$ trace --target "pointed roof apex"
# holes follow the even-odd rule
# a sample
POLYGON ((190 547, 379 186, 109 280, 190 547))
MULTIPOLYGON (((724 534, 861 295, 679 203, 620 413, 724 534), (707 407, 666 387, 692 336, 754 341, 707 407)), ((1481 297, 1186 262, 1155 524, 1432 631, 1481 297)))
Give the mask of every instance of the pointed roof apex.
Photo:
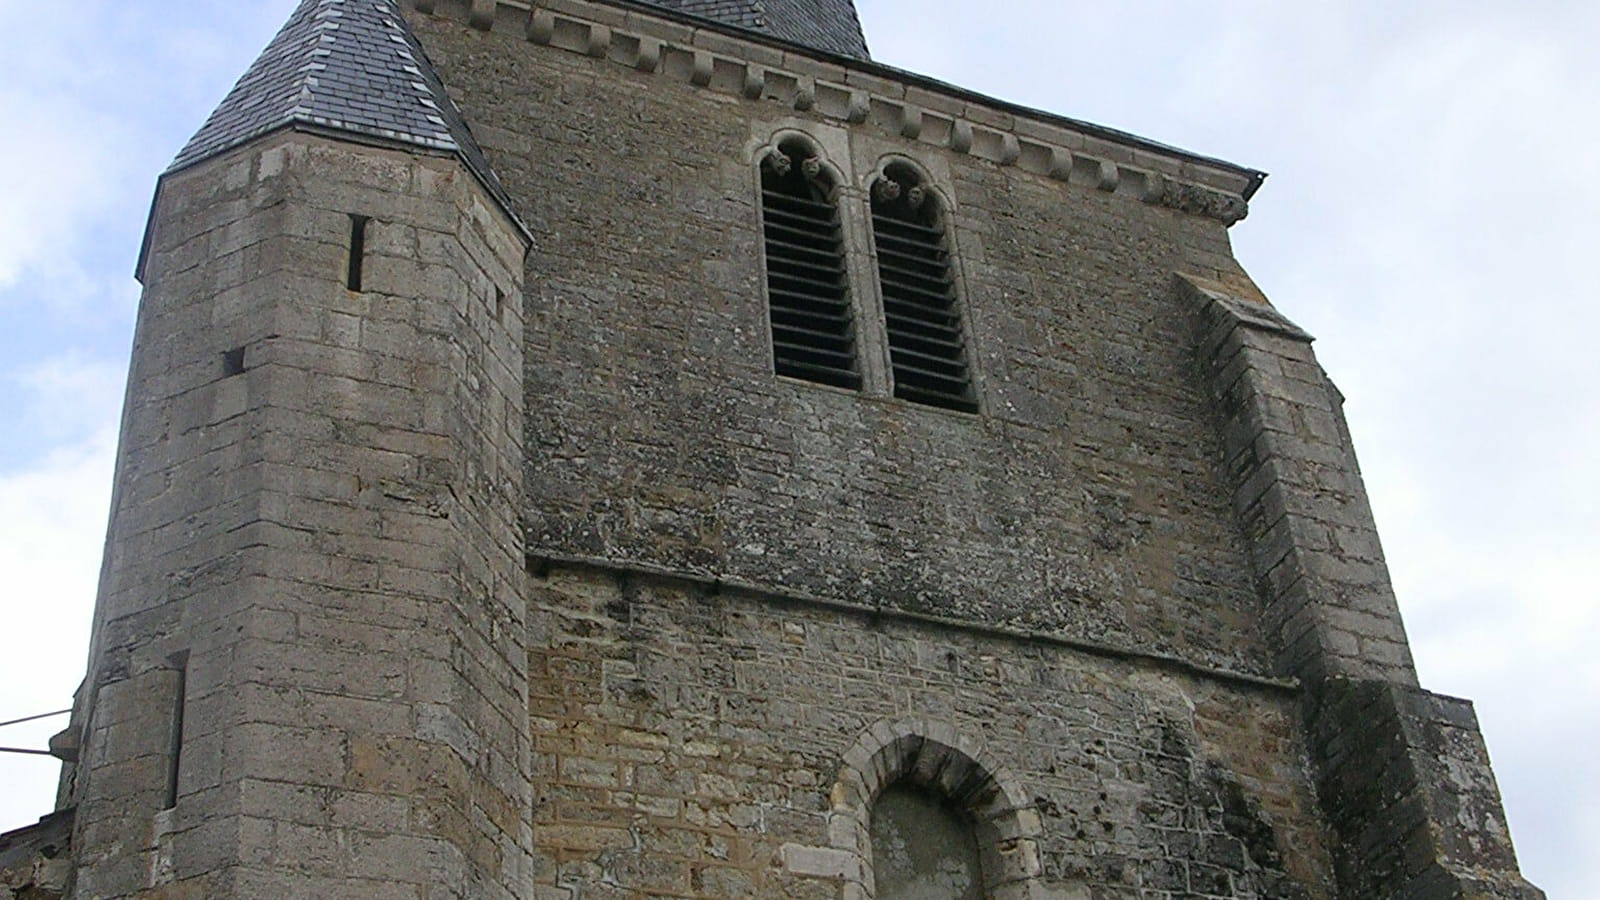
POLYGON ((459 157, 512 217, 516 218, 505 192, 393 0, 303 0, 288 21, 172 163, 168 173, 196 164, 280 128, 295 127, 341 135, 382 145, 402 145, 459 157))

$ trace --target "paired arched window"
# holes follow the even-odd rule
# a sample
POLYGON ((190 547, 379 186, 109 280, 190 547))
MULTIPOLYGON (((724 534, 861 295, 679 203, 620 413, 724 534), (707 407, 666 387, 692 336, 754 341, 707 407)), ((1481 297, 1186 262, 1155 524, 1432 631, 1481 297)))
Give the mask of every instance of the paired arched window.
POLYGON ((871 193, 872 221, 895 396, 910 401, 971 412, 976 411, 955 282, 952 271, 944 218, 937 197, 916 171, 906 164, 892 164, 874 184, 871 193))
MULTIPOLYGON (((761 207, 774 368, 777 374, 854 390, 862 389, 863 377, 858 354, 857 310, 851 299, 847 244, 840 217, 839 186, 815 149, 806 139, 791 135, 760 159, 761 207)), ((977 411, 944 210, 939 198, 916 168, 905 162, 893 162, 874 179, 870 191, 871 232, 883 313, 882 338, 887 344, 892 395, 911 402, 969 412, 977 411)))
POLYGON ((761 165, 762 209, 774 365, 778 374, 858 390, 862 384, 855 349, 855 324, 850 298, 835 186, 812 149, 802 140, 792 137, 766 156, 761 165))

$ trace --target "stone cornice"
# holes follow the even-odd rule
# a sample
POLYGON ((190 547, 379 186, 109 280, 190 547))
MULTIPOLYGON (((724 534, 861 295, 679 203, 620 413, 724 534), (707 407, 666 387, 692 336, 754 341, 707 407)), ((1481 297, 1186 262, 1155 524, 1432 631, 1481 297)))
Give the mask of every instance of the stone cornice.
POLYGON ((423 13, 460 16, 473 28, 514 33, 526 40, 688 82, 702 88, 755 101, 769 101, 852 124, 872 124, 889 133, 1069 183, 1086 186, 1231 225, 1248 215, 1248 200, 1264 177, 1262 173, 1198 156, 1109 130, 1011 105, 878 64, 815 53, 704 20, 628 5, 580 0, 406 0, 423 13))

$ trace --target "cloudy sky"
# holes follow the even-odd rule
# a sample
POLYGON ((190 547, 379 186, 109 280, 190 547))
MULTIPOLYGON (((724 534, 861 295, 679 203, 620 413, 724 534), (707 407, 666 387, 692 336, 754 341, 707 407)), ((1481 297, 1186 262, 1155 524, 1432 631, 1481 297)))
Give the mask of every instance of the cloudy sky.
MULTIPOLYGON (((961 3, 858 0, 878 60, 1025 104, 1127 130, 1273 173, 1234 235, 1237 254, 1282 311, 1319 337, 1318 355, 1341 387, 1425 686, 1476 700, 1526 873, 1556 900, 1583 900, 1600 880, 1600 632, 1600 362, 1595 260, 1600 254, 1600 4, 1578 0, 1269 3, 1264 0, 961 3)), ((109 494, 111 456, 138 287, 130 277, 155 177, 287 16, 295 0, 79 0, 67 8, 2 0, 0 48, 0 326, 0 522, 0 587, 9 646, 0 657, 0 720, 67 707, 81 670, 109 494)), ((49 809, 56 769, 51 760, 0 754, 0 830, 28 823, 49 809)), ((62 720, 0 730, 0 745, 40 747, 62 720)))

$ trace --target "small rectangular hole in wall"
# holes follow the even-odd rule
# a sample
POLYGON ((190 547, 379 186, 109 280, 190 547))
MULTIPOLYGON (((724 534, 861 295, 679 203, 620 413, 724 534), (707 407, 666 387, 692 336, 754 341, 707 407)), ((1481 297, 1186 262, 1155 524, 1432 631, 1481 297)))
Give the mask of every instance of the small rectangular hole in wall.
POLYGON ((369 217, 351 214, 350 218, 351 224, 347 278, 347 288, 352 291, 362 291, 362 286, 367 226, 370 221, 369 217))
POLYGON ((506 296, 505 292, 497 287, 495 290, 494 313, 497 321, 503 324, 505 322, 506 300, 506 296))
POLYGON ((242 374, 245 370, 245 347, 240 347, 223 352, 222 358, 223 377, 231 377, 242 374))

